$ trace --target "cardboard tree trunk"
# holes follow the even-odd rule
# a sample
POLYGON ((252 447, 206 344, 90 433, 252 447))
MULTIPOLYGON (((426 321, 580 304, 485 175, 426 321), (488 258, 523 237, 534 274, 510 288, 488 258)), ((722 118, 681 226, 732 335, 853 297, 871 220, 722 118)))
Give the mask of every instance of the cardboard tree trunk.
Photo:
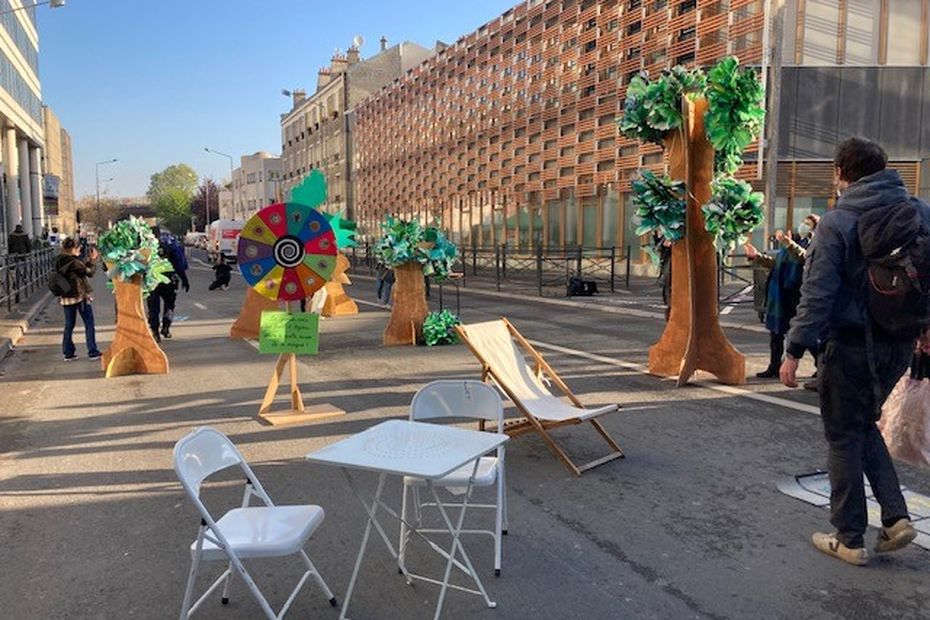
POLYGON ((679 386, 686 384, 697 370, 709 372, 725 384, 745 384, 745 359, 728 340, 719 325, 717 271, 717 258, 712 235, 706 231, 701 206, 709 201, 711 193, 710 183, 713 177, 714 150, 705 135, 704 120, 707 104, 705 99, 699 98, 692 101, 685 99, 683 105, 685 119, 681 130, 673 132, 666 141, 670 176, 674 179, 686 181, 687 193, 686 237, 672 246, 671 312, 664 332, 658 343, 651 347, 649 355, 649 371, 653 374, 666 377, 677 376, 679 386))
POLYGON ((419 263, 413 261, 394 267, 395 275, 395 282, 392 293, 392 310, 390 319, 383 335, 383 344, 387 346, 398 345, 412 345, 422 340, 422 331, 423 323, 429 311, 426 299, 423 270, 419 263))
POLYGON ((359 310, 357 304, 348 296, 343 285, 352 284, 346 273, 350 266, 349 261, 345 255, 339 254, 337 258, 337 264, 333 279, 325 284, 327 295, 322 308, 322 316, 331 317, 358 314, 359 310))
POLYGON ((168 358, 155 341, 147 322, 143 306, 142 283, 141 276, 134 276, 128 283, 114 277, 113 282, 117 309, 116 328, 114 339, 110 347, 102 355, 102 366, 107 378, 135 374, 164 374, 169 372, 168 358))
POLYGON ((250 287, 247 291, 245 300, 238 317, 230 329, 230 339, 259 340, 259 329, 262 312, 266 310, 278 310, 277 302, 262 295, 250 287))

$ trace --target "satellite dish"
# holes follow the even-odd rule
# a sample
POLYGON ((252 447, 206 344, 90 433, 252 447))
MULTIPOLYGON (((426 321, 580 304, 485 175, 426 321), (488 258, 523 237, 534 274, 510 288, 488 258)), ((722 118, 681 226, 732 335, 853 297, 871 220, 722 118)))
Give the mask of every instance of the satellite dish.
POLYGON ((352 41, 353 45, 356 49, 360 49, 363 45, 364 43, 364 39, 362 35, 356 35, 353 39, 352 41))

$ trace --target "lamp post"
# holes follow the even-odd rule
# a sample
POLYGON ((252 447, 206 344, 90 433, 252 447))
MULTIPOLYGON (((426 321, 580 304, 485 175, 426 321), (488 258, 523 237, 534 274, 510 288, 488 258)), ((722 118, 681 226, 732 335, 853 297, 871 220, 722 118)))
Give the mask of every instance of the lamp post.
MULTIPOLYGON (((225 157, 229 160, 231 192, 233 196, 234 213, 235 211, 234 189, 233 166, 233 158, 231 155, 205 147, 204 148, 205 151, 219 156, 225 157)), ((207 205, 207 219, 209 220, 209 205, 207 205)), ((205 225, 205 230, 209 225, 209 221, 205 225)), ((219 205, 218 207, 218 220, 219 218, 219 205)))
POLYGON ((101 182, 99 176, 99 172, 100 166, 114 163, 118 161, 117 157, 112 159, 95 163, 96 198, 96 209, 98 222, 100 218, 100 186, 101 182))
POLYGON ((49 5, 52 9, 64 7, 66 3, 66 0, 44 0, 31 5, 26 5, 0 12, 0 16, 23 10, 30 9, 43 5, 49 5))

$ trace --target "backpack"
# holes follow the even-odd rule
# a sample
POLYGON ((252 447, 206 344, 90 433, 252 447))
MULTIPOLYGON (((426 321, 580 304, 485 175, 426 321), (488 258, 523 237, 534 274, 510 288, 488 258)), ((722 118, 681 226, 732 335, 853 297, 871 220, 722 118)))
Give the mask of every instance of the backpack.
POLYGON ((73 293, 74 286, 72 280, 62 273, 61 268, 57 268, 49 275, 48 288, 53 295, 57 297, 67 297, 73 293))
POLYGON ((867 263, 867 273, 865 285, 865 302, 874 325, 887 335, 897 339, 913 338, 930 323, 930 232, 914 202, 908 201, 866 210, 858 220, 858 233, 861 250, 867 263))

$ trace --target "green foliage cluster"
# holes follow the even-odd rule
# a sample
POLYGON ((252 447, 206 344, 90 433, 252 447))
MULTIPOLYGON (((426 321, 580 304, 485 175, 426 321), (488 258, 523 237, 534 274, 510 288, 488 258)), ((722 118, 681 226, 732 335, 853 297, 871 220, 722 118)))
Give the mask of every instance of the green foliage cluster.
POLYGON ((198 184, 198 177, 196 172, 189 166, 185 164, 174 164, 161 171, 151 175, 147 196, 164 227, 176 234, 181 234, 190 228, 191 207, 198 184))
POLYGON ((328 220, 336 238, 337 247, 341 250, 357 246, 355 237, 357 229, 357 223, 342 217, 343 211, 338 213, 325 213, 321 214, 328 220))
POLYGON ((406 221, 389 216, 382 226, 384 234, 375 249, 377 257, 384 263, 391 266, 397 266, 410 262, 418 262, 422 267, 424 275, 431 276, 439 283, 447 278, 451 272, 458 251, 455 245, 449 241, 441 231, 434 226, 424 227, 416 221, 406 221))
POLYGON ((641 177, 632 182, 633 195, 633 204, 637 207, 636 214, 638 222, 637 235, 655 233, 663 239, 674 242, 684 238, 686 217, 685 183, 674 181, 668 176, 659 177, 648 170, 641 170, 641 177))
POLYGON ((148 294, 159 284, 169 282, 168 278, 165 274, 173 269, 170 261, 159 256, 159 242, 148 225, 140 218, 131 217, 127 219, 118 221, 108 230, 98 237, 98 249, 104 262, 113 267, 114 276, 126 282, 136 275, 143 275, 143 293, 148 294))
POLYGON ((702 207, 706 230, 714 236, 718 253, 726 253, 745 241, 751 231, 764 221, 764 194, 753 191, 749 183, 726 176, 720 176, 711 183, 712 195, 710 201, 702 207))
POLYGON ((619 122, 621 132, 625 137, 661 144, 668 132, 681 127, 683 120, 680 97, 698 94, 704 90, 705 78, 701 69, 688 70, 680 66, 663 71, 660 78, 650 82, 647 72, 643 72, 633 78, 628 86, 623 115, 619 122))
POLYGON ((459 338, 457 333, 453 327, 462 323, 458 316, 448 310, 443 310, 440 312, 432 312, 428 314, 423 323, 423 332, 425 344, 429 346, 451 344, 459 343, 459 338))
POLYGON ((705 115, 705 129, 708 139, 716 151, 715 160, 715 172, 733 175, 743 163, 743 152, 760 134, 765 114, 762 86, 755 69, 741 69, 737 57, 729 57, 722 60, 708 72, 706 95, 709 109, 705 115))

